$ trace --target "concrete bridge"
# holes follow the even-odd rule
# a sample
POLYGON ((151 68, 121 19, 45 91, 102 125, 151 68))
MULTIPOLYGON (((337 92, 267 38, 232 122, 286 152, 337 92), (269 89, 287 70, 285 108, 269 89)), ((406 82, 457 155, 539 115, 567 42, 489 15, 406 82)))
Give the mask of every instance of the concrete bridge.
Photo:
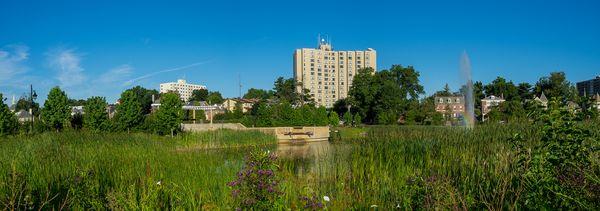
POLYGON ((327 141, 329 137, 329 126, 318 126, 296 127, 251 127, 249 128, 239 123, 214 123, 212 124, 209 123, 205 124, 182 124, 183 131, 195 132, 216 130, 220 129, 243 130, 253 130, 263 132, 263 133, 276 136, 280 143, 298 143, 322 141, 327 141))

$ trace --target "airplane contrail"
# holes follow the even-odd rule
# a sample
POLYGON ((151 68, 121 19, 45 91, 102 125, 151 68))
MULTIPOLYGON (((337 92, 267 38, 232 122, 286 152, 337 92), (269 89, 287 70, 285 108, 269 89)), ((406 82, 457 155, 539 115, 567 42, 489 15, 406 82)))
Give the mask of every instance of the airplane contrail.
POLYGON ((124 86, 128 86, 132 84, 137 81, 151 77, 155 75, 163 73, 176 71, 193 67, 208 63, 211 61, 209 60, 207 61, 199 62, 184 66, 178 67, 162 70, 144 75, 127 81, 124 84, 124 86))

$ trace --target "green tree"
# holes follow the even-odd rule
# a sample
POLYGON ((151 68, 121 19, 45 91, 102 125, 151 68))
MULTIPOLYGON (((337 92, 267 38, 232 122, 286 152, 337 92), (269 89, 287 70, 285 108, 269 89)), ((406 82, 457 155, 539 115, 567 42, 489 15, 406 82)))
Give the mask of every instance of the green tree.
POLYGON ((216 104, 220 104, 224 102, 224 100, 220 92, 216 91, 212 92, 209 92, 207 99, 208 104, 212 105, 216 104))
POLYGON ((146 114, 150 114, 151 112, 152 97, 153 95, 157 98, 159 97, 159 93, 157 90, 151 89, 147 89, 140 86, 136 86, 132 88, 125 91, 132 91, 134 94, 135 98, 138 102, 142 108, 142 111, 144 115, 146 114))
POLYGON ((183 118, 182 102, 179 98, 179 96, 173 93, 166 93, 161 96, 161 105, 156 113, 155 130, 159 135, 171 134, 171 136, 180 131, 183 118))
POLYGON ((571 83, 567 80, 564 72, 552 72, 549 76, 541 77, 536 84, 534 89, 537 96, 541 95, 542 91, 546 95, 549 100, 555 97, 560 99, 560 103, 564 103, 569 100, 573 100, 577 94, 573 92, 571 83))
POLYGON ((363 122, 370 123, 389 123, 394 122, 402 116, 405 116, 411 105, 418 101, 418 96, 424 93, 423 86, 419 84, 419 72, 415 71, 412 66, 404 67, 398 65, 394 65, 388 70, 372 73, 375 71, 371 68, 360 69, 355 77, 353 81, 353 85, 349 92, 349 100, 353 110, 357 112, 363 118, 363 122))
POLYGON ((296 83, 294 79, 293 78, 285 79, 282 77, 278 77, 274 83, 275 97, 281 101, 286 101, 291 103, 295 103, 297 101, 298 97, 296 91, 296 83))
POLYGON ((29 97, 21 97, 17 102, 15 106, 15 111, 26 110, 24 111, 29 111, 30 108, 32 108, 33 114, 34 116, 38 116, 40 113, 39 104, 35 102, 31 103, 31 101, 29 97))
POLYGON ((434 94, 437 96, 451 96, 452 94, 452 92, 448 84, 446 83, 442 91, 439 91, 434 94))
POLYGON ((69 122, 71 116, 70 115, 71 112, 70 107, 68 104, 68 98, 64 91, 62 91, 59 87, 55 87, 50 90, 47 99, 44 104, 44 107, 42 111, 42 119, 46 124, 54 129, 58 132, 69 122))
POLYGON ((501 97, 502 96, 508 101, 513 100, 519 97, 519 93, 517 88, 512 81, 505 81, 507 80, 501 77, 497 77, 496 79, 491 82, 491 83, 484 86, 484 91, 487 96, 493 95, 501 97))
POLYGON ((205 110, 196 110, 196 112, 194 118, 197 121, 202 121, 206 120, 206 115, 204 111, 205 110))
POLYGON ((236 102, 235 107, 232 113, 232 119, 240 119, 244 116, 243 109, 243 103, 241 102, 236 102))
POLYGON ((0 95, 0 136, 2 136, 14 134, 18 131, 18 127, 19 127, 17 118, 14 113, 10 111, 9 107, 4 103, 4 98, 1 92, 0 95))
POLYGON ((333 104, 332 111, 336 112, 339 115, 337 116, 342 116, 347 112, 348 112, 349 107, 348 100, 344 98, 345 99, 340 99, 338 100, 333 104))
POLYGON ((125 90, 121 95, 120 101, 121 103, 117 105, 115 118, 118 125, 121 130, 125 130, 130 131, 130 129, 139 127, 144 120, 144 117, 142 111, 143 109, 134 91, 130 90, 125 90))
MULTIPOLYGON (((313 124, 317 126, 325 126, 329 124, 329 120, 326 108, 322 106, 321 106, 316 109, 314 119, 313 124)), ((302 118, 302 116, 299 117, 302 118)))
POLYGON ((329 118, 329 124, 332 126, 338 126, 340 121, 339 114, 338 116, 337 112, 333 111, 331 113, 330 111, 329 118))
POLYGON ((581 108, 579 112, 577 112, 578 118, 580 120, 593 120, 598 118, 599 114, 598 109, 594 107, 594 101, 593 97, 585 96, 581 96, 583 97, 580 97, 578 102, 577 102, 580 107, 581 108))
POLYGON ((82 99, 69 99, 68 102, 69 102, 69 106, 85 106, 87 104, 86 100, 82 99))
POLYGON ((108 118, 108 114, 106 109, 107 107, 107 103, 104 97, 95 96, 87 99, 87 104, 84 108, 85 113, 84 114, 84 123, 85 127, 91 130, 96 132, 108 129, 108 125, 109 123, 108 118))
POLYGON ((523 101, 529 99, 533 99, 534 97, 533 98, 534 93, 532 91, 532 85, 528 83, 524 82, 518 84, 518 94, 521 100, 523 101))
POLYGON ((474 105, 474 109, 475 115, 477 118, 477 119, 481 120, 481 112, 482 108, 481 99, 483 99, 485 96, 483 92, 484 88, 483 87, 483 83, 480 81, 478 81, 473 84, 473 91, 474 105))
POLYGON ((353 107, 352 109, 359 113, 368 120, 374 120, 376 115, 374 108, 376 99, 379 91, 379 84, 372 73, 375 71, 371 68, 364 68, 358 70, 353 80, 353 85, 350 89, 348 95, 349 95, 348 100, 353 107))
POLYGON ((192 91, 192 95, 189 100, 190 101, 207 101, 207 100, 209 93, 207 89, 201 89, 197 90, 194 90, 192 91))
POLYGON ((355 113, 357 114, 354 114, 353 121, 355 126, 357 126, 361 124, 362 122, 362 118, 359 113, 355 113))
POLYGON ((255 116, 256 118, 255 122, 255 126, 262 127, 266 127, 273 126, 273 120, 272 122, 273 116, 273 112, 270 106, 268 105, 264 102, 260 102, 256 104, 255 104, 252 109, 251 114, 255 116))
POLYGON ((349 112, 344 113, 343 118, 344 122, 344 126, 351 126, 352 124, 353 118, 352 114, 348 111, 349 112))
POLYGON ((243 98, 248 99, 258 99, 265 100, 270 99, 274 96, 274 92, 272 90, 266 91, 268 90, 251 88, 249 89, 248 89, 246 94, 244 94, 243 98))

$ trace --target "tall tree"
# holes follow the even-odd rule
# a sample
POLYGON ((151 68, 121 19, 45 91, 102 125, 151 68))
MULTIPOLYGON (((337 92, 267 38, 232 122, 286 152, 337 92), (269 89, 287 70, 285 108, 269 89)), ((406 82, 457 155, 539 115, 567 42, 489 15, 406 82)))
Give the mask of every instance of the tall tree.
POLYGON ((265 102, 262 101, 257 103, 252 107, 251 115, 256 116, 255 126, 262 127, 266 127, 273 126, 273 112, 270 106, 265 103, 265 102))
POLYGON ((532 85, 526 82, 524 82, 518 84, 518 94, 520 99, 522 100, 533 99, 532 85))
POLYGON ((15 111, 26 110, 24 111, 29 111, 30 108, 32 108, 33 114, 34 116, 38 116, 40 113, 39 104, 35 102, 33 102, 33 105, 29 97, 21 97, 16 103, 15 107, 15 111))
POLYGON ((14 113, 10 111, 9 107, 4 102, 4 98, 1 92, 0 94, 0 136, 10 135, 16 133, 18 130, 18 122, 17 118, 14 113))
POLYGON ((142 108, 142 110, 143 114, 147 114, 151 113, 152 96, 154 95, 157 99, 159 97, 159 93, 157 90, 151 89, 147 89, 140 86, 136 86, 132 88, 125 91, 132 91, 134 94, 135 98, 138 102, 142 108))
POLYGON ((216 104, 220 104, 224 101, 222 96, 220 92, 216 91, 212 92, 209 92, 207 99, 208 104, 212 105, 216 104))
POLYGON ((452 95, 452 92, 448 84, 446 83, 443 89, 444 90, 438 91, 434 94, 437 96, 448 96, 452 95))
POLYGON ((295 103, 297 99, 296 88, 296 84, 294 79, 293 78, 285 79, 282 77, 278 77, 274 83, 274 88, 275 92, 274 94, 278 99, 282 101, 286 101, 290 103, 295 103))
POLYGON ((69 106, 85 106, 87 102, 85 101, 87 100, 81 99, 69 99, 69 106))
POLYGON ((572 87, 571 83, 567 80, 564 72, 553 72, 548 76, 541 77, 535 86, 535 95, 541 95, 542 91, 546 95, 548 99, 557 98, 564 102, 568 100, 572 100, 576 94, 572 92, 572 87))
POLYGON ((352 86, 349 91, 348 96, 349 94, 348 101, 353 107, 352 109, 359 113, 363 117, 368 120, 368 122, 372 123, 376 116, 375 110, 373 109, 375 105, 375 100, 377 97, 379 90, 379 86, 380 86, 373 73, 374 71, 371 67, 367 68, 359 69, 354 77, 352 86))
POLYGON ((243 98, 248 99, 257 99, 266 100, 271 98, 274 96, 274 92, 271 90, 267 90, 261 89, 249 88, 246 94, 244 94, 243 98))
POLYGON ((68 102, 68 98, 65 92, 58 87, 55 87, 50 90, 47 99, 44 104, 44 107, 42 111, 42 118, 45 123, 49 126, 55 129, 57 132, 63 128, 69 122, 70 116, 71 111, 68 102))
POLYGON ((473 84, 473 88, 474 108, 474 112, 477 118, 477 119, 481 120, 481 112, 482 107, 481 100, 482 99, 485 97, 484 92, 484 87, 482 82, 480 81, 478 81, 473 84))
POLYGON ((95 96, 87 99, 87 104, 84 108, 85 113, 84 114, 84 126, 90 130, 98 132, 104 130, 108 128, 108 114, 106 109, 107 107, 107 103, 104 97, 95 96))
POLYGON ((121 95, 120 101, 121 103, 117 106, 116 110, 116 114, 115 118, 117 122, 119 127, 123 130, 127 130, 129 132, 131 128, 137 128, 143 121, 143 112, 142 114, 143 109, 137 97, 136 93, 132 90, 125 90, 121 95))
POLYGON ((512 81, 505 81, 507 80, 501 77, 497 77, 496 79, 491 82, 491 83, 484 86, 485 95, 489 96, 492 95, 499 96, 499 97, 503 96, 505 100, 511 100, 515 99, 519 96, 518 93, 518 89, 514 84, 512 81))
POLYGON ((156 118, 155 125, 156 123, 155 131, 162 135, 167 134, 171 134, 171 136, 180 131, 181 125, 183 118, 182 102, 177 94, 173 93, 164 93, 161 98, 161 105, 158 110, 156 114, 156 118))
POLYGON ((201 89, 197 90, 193 90, 192 92, 192 95, 189 100, 192 101, 207 101, 207 100, 209 93, 207 89, 201 89))
POLYGON ((349 92, 349 100, 354 110, 362 117, 364 122, 371 123, 379 122, 389 124, 396 122, 401 116, 405 116, 411 104, 418 101, 418 96, 424 93, 423 86, 419 84, 419 74, 412 66, 404 67, 398 65, 394 65, 388 70, 384 70, 373 74, 373 69, 369 68, 360 69, 355 77, 353 81, 353 85, 349 92))
POLYGON ((347 112, 348 112, 349 107, 348 100, 346 99, 338 99, 333 105, 332 110, 339 114, 338 115, 338 116, 342 116, 343 115, 347 112))
POLYGON ((338 114, 336 113, 338 112, 333 111, 331 113, 330 111, 329 118, 329 124, 332 126, 338 126, 339 124, 340 119, 338 114))

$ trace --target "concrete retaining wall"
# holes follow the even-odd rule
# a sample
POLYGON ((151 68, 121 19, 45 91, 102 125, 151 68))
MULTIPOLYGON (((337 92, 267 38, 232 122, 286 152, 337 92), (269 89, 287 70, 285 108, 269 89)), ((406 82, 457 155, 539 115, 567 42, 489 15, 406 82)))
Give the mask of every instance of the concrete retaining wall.
POLYGON ((328 140, 329 136, 329 126, 315 127, 260 127, 248 128, 241 124, 237 123, 215 123, 213 124, 182 124, 183 130, 193 132, 208 131, 221 129, 242 130, 254 130, 262 132, 268 134, 276 136, 280 143, 310 142, 319 141, 324 141, 328 140))

